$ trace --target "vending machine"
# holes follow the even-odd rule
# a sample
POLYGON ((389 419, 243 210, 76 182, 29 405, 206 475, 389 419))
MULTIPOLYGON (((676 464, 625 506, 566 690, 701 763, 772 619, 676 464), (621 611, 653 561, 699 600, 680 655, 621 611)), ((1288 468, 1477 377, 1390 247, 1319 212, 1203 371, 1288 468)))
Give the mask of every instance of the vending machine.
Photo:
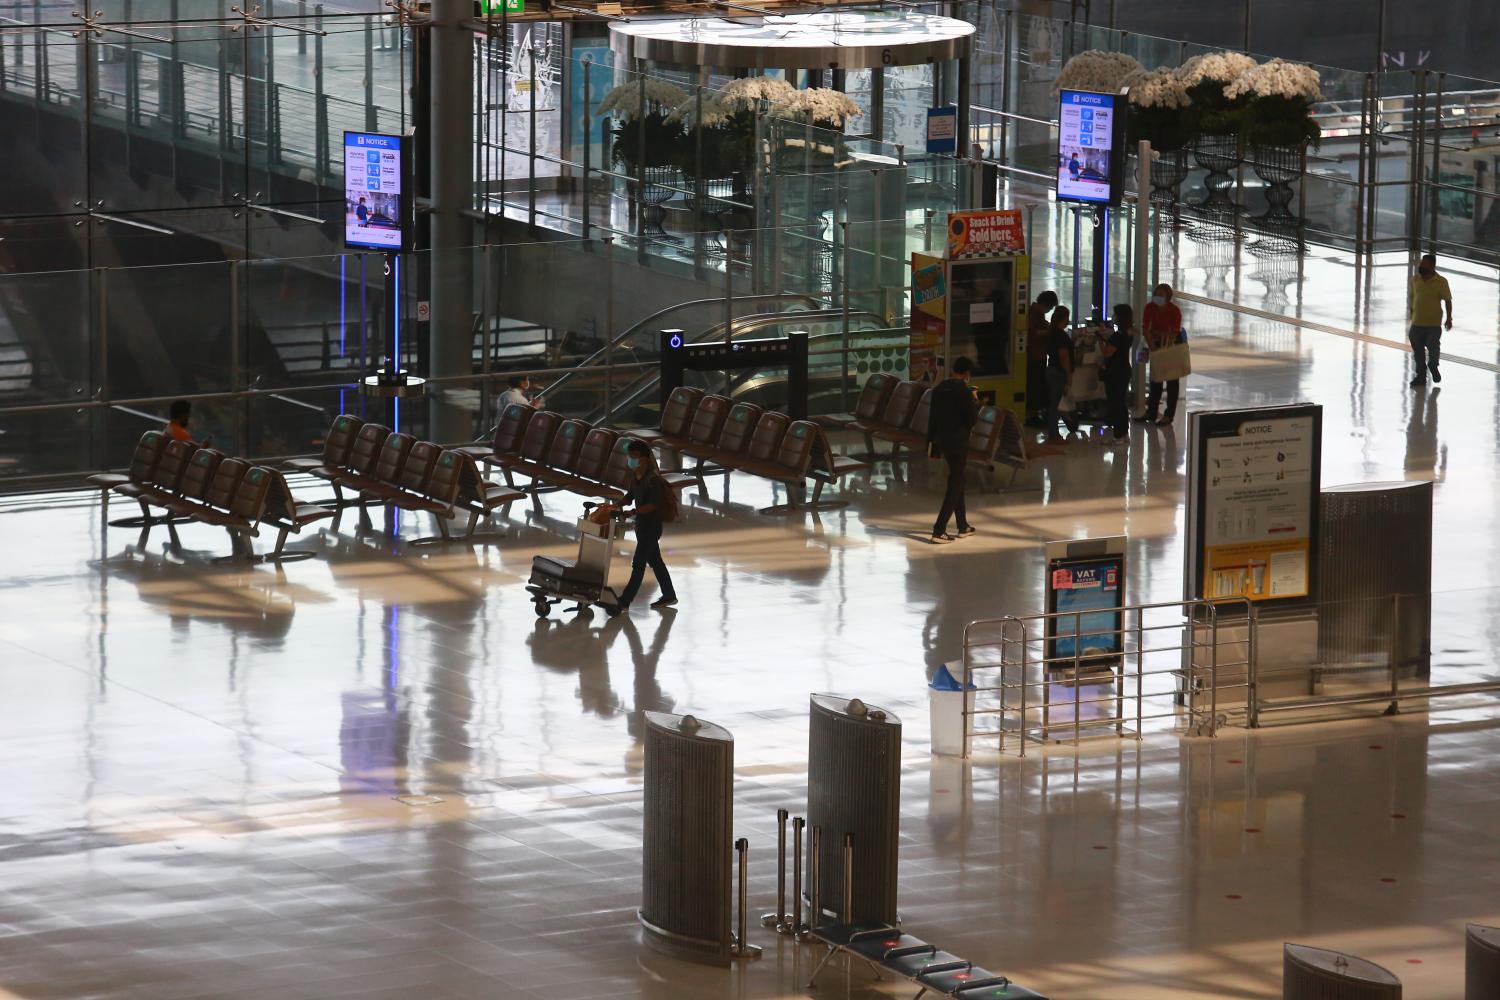
POLYGON ((975 364, 971 383, 983 402, 1011 410, 1022 420, 1026 414, 1026 320, 1029 301, 1030 260, 1026 253, 1021 211, 989 209, 949 213, 947 227, 947 253, 942 257, 914 253, 912 263, 911 371, 913 379, 935 381, 945 377, 950 359, 965 356, 975 364))

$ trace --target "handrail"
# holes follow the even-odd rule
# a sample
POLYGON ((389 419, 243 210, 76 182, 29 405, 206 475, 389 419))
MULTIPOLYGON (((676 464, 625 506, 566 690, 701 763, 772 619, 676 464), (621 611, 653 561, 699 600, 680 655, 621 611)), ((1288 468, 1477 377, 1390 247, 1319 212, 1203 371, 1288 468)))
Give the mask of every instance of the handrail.
MULTIPOLYGON (((620 334, 610 339, 606 345, 579 362, 571 372, 551 383, 546 392, 553 393, 581 370, 593 366, 610 351, 651 324, 675 311, 697 306, 717 304, 725 301, 720 297, 711 297, 679 303, 656 312, 633 324, 620 334)), ((766 302, 800 300, 812 308, 821 304, 812 296, 801 293, 760 293, 737 297, 732 301, 745 302, 766 302)))
MULTIPOLYGON (((736 319, 728 334, 729 338, 761 328, 792 322, 828 320, 842 320, 846 313, 842 309, 831 308, 804 312, 759 314, 736 319)), ((618 399, 613 401, 604 410, 591 413, 587 419, 596 423, 608 423, 616 412, 623 407, 632 405, 659 382, 659 373, 639 380, 618 399)), ((716 339, 725 324, 720 323, 690 339, 688 343, 702 343, 716 339)), ((884 318, 869 311, 856 310, 847 313, 848 318, 870 318, 880 325, 885 322, 884 318)))

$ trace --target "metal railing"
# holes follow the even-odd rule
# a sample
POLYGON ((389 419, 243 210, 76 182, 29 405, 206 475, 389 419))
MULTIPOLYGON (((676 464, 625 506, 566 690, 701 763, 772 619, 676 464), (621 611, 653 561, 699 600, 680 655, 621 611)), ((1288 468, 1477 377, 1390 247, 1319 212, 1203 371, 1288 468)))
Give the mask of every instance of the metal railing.
POLYGON ((1091 737, 1140 738, 1154 728, 1210 738, 1229 723, 1252 728, 1360 717, 1362 708, 1388 715, 1438 699, 1500 693, 1500 678, 1434 684, 1432 656, 1420 634, 1407 634, 1407 627, 1420 628, 1422 596, 1394 594, 1366 600, 1316 604, 1303 611, 1315 625, 1317 640, 1296 648, 1278 648, 1274 663, 1262 663, 1263 630, 1280 626, 1286 618, 1267 618, 1246 598, 1208 599, 1125 606, 1118 612, 1071 611, 973 621, 964 630, 962 667, 965 686, 963 755, 970 756, 976 741, 996 740, 1001 754, 1011 746, 1023 757, 1030 745, 1077 744, 1091 737))
POLYGON ((1433 671, 1452 673, 1447 664, 1434 664, 1429 644, 1431 607, 1439 595, 1391 594, 1372 598, 1320 603, 1313 608, 1318 619, 1318 645, 1304 659, 1253 666, 1244 722, 1248 727, 1349 718, 1363 708, 1377 709, 1384 715, 1398 715, 1408 702, 1423 704, 1439 699, 1500 692, 1500 679, 1455 683, 1432 683, 1433 671))
POLYGON ((1142 738, 1150 722, 1183 727, 1195 735, 1214 736, 1223 721, 1219 699, 1231 691, 1248 691, 1255 658, 1254 607, 1240 598, 1130 605, 1121 609, 1117 623, 1098 628, 1099 611, 1059 612, 981 620, 967 624, 963 635, 964 755, 969 757, 974 740, 996 739, 1002 754, 1013 737, 1019 755, 1025 755, 1028 744, 1077 743, 1091 736, 1142 738))

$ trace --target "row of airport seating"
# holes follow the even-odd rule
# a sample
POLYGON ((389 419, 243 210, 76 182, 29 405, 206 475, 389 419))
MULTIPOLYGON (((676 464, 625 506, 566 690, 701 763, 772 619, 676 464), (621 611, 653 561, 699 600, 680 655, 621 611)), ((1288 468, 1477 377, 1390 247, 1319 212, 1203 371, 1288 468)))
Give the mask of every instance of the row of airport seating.
POLYGON ((783 412, 763 409, 749 402, 734 403, 725 396, 708 394, 694 387, 677 387, 668 394, 658 429, 636 432, 680 464, 684 456, 696 462, 689 474, 701 492, 706 492, 705 474, 742 472, 785 484, 793 501, 784 507, 768 508, 775 511, 820 506, 823 488, 840 480, 844 475, 868 470, 868 464, 847 456, 835 455, 823 428, 810 420, 794 420, 783 412), (806 482, 813 482, 812 496, 806 496, 806 482))
MULTIPOLYGON (((112 492, 136 500, 141 506, 142 545, 153 525, 165 524, 177 545, 174 522, 198 521, 227 528, 237 555, 254 558, 250 541, 263 523, 280 531, 269 561, 291 557, 283 549, 288 535, 353 505, 367 521, 370 505, 433 514, 443 541, 450 538, 449 521, 467 512, 466 538, 472 536, 479 520, 525 497, 556 489, 609 500, 622 499, 631 484, 626 450, 633 439, 647 442, 677 468, 663 475, 675 490, 694 485, 706 495, 705 475, 741 472, 785 484, 791 501, 768 512, 820 506, 823 489, 847 474, 867 470, 868 463, 834 453, 821 425, 687 386, 670 392, 658 428, 622 433, 519 403, 505 406, 490 447, 445 448, 346 414, 333 420, 319 458, 291 460, 286 468, 325 480, 335 491, 334 505, 298 503, 281 473, 150 431, 141 437, 126 473, 91 476, 89 482, 103 492, 105 512, 112 492), (475 461, 500 469, 506 485, 487 482, 475 461), (695 464, 682 472, 684 457, 695 464), (518 475, 530 482, 517 488, 518 475)), ((864 384, 854 413, 836 424, 863 433, 872 454, 876 437, 915 451, 925 446, 931 388, 878 373, 864 384)), ((995 462, 1023 469, 1026 459, 1019 426, 1009 412, 985 405, 970 436, 970 459, 987 468, 995 462)))
POLYGON ((739 471, 786 484, 793 502, 786 509, 819 503, 823 487, 845 474, 868 466, 833 454, 821 427, 809 421, 793 421, 788 415, 746 403, 733 404, 724 396, 707 396, 696 388, 680 387, 670 392, 658 429, 634 430, 625 434, 521 404, 510 404, 502 411, 491 447, 462 449, 500 470, 512 487, 520 475, 530 481, 521 488, 534 496, 545 490, 561 490, 616 500, 630 485, 625 451, 633 438, 644 441, 679 465, 684 454, 697 460, 692 471, 664 471, 667 483, 678 490, 694 484, 705 493, 705 473, 739 471), (805 493, 809 478, 815 485, 810 500, 805 493))
POLYGON ((111 493, 137 500, 143 516, 123 523, 141 527, 140 545, 146 545, 152 527, 164 524, 178 547, 177 523, 198 522, 226 528, 230 536, 234 557, 277 562, 308 557, 313 553, 285 551, 286 539, 311 523, 338 516, 345 507, 358 507, 366 521, 370 504, 434 515, 440 534, 435 540, 450 540, 449 521, 464 512, 469 515, 464 537, 471 537, 479 519, 524 497, 521 493, 483 480, 471 456, 347 415, 338 416, 327 433, 321 458, 289 461, 289 470, 309 473, 332 484, 336 497, 334 505, 300 503, 293 495, 282 473, 169 437, 161 431, 147 431, 138 442, 125 473, 90 476, 90 484, 101 489, 106 518, 111 493), (257 558, 251 541, 264 525, 279 530, 273 551, 257 558))
POLYGON ((175 524, 193 520, 227 529, 235 555, 255 559, 250 539, 258 536, 262 524, 280 530, 274 551, 262 557, 268 561, 280 561, 305 554, 284 552, 285 539, 312 522, 334 516, 334 511, 297 502, 279 471, 227 456, 216 450, 169 438, 164 432, 148 430, 137 443, 125 473, 94 475, 87 482, 101 489, 106 518, 110 493, 136 500, 143 516, 127 523, 141 528, 140 544, 144 546, 154 525, 166 525, 175 547, 180 547, 175 524))
POLYGON ((479 519, 524 498, 520 492, 483 480, 472 457, 462 449, 448 448, 345 414, 336 418, 325 438, 323 454, 319 459, 292 459, 286 466, 328 482, 334 490, 336 510, 355 505, 367 523, 370 505, 431 514, 440 530, 439 538, 418 541, 451 541, 449 522, 464 512, 469 515, 463 538, 472 537, 479 519))
MULTIPOLYGON (((457 450, 501 472, 508 486, 531 496, 535 504, 541 492, 564 491, 584 496, 614 501, 624 498, 633 478, 628 463, 628 448, 635 436, 592 425, 585 420, 565 418, 561 414, 514 402, 503 409, 490 446, 466 446, 457 450), (517 486, 516 476, 529 481, 517 486)), ((678 490, 694 482, 690 477, 668 474, 665 478, 672 487, 678 490)))
MULTIPOLYGON (((904 381, 883 372, 869 377, 862 388, 853 413, 847 416, 827 418, 835 426, 864 434, 867 452, 875 456, 877 439, 892 443, 890 455, 895 456, 904 448, 914 454, 925 453, 932 386, 912 381, 904 381)), ((1027 465, 1023 428, 1013 412, 991 405, 979 407, 978 419, 969 436, 969 462, 984 470, 998 464, 1010 467, 1013 475, 1027 465)))

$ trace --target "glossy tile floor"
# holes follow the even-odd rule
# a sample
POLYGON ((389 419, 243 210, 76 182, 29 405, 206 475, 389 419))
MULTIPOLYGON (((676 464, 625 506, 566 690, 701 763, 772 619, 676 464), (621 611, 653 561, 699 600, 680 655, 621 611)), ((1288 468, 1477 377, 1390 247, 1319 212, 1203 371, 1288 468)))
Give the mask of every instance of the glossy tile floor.
MULTIPOLYGON (((345 531, 300 541, 320 557, 275 571, 206 565, 227 548, 221 532, 187 527, 185 558, 130 550, 134 532, 101 529, 98 508, 80 499, 17 498, 0 515, 6 562, 0 585, 0 997, 234 997, 773 998, 798 996, 817 954, 755 930, 766 957, 732 972, 691 966, 644 952, 637 937, 642 711, 694 711, 736 734, 737 832, 752 840, 752 912, 774 905, 774 810, 804 805, 807 693, 842 691, 892 709, 905 720, 901 913, 910 931, 1056 998, 1279 997, 1281 942, 1291 940, 1353 952, 1392 968, 1418 998, 1461 997, 1463 921, 1500 922, 1500 707, 1487 698, 1437 703, 1431 713, 1185 739, 1172 732, 966 764, 928 754, 926 672, 956 655, 967 620, 1037 609, 1042 541, 1077 534, 1129 533, 1139 602, 1180 595, 1184 435, 1135 427, 1129 452, 1106 454, 1085 443, 1036 462, 1009 492, 970 501, 980 536, 943 549, 916 542, 937 498, 925 469, 900 481, 887 465, 848 486, 849 508, 790 521, 756 515, 772 491, 736 476, 726 502, 691 506, 668 540, 682 607, 607 621, 537 622, 521 588, 534 553, 570 551, 574 501, 549 497, 545 518, 518 511, 499 545, 434 552, 345 531)), ((1497 383, 1490 371, 1453 362, 1439 391, 1411 393, 1406 354, 1383 346, 1195 306, 1196 354, 1188 407, 1312 399, 1326 405, 1324 483, 1430 477, 1437 481, 1435 656, 1444 681, 1495 674, 1497 383)), ((830 970, 821 981, 822 997, 910 996, 911 991, 830 970)))

